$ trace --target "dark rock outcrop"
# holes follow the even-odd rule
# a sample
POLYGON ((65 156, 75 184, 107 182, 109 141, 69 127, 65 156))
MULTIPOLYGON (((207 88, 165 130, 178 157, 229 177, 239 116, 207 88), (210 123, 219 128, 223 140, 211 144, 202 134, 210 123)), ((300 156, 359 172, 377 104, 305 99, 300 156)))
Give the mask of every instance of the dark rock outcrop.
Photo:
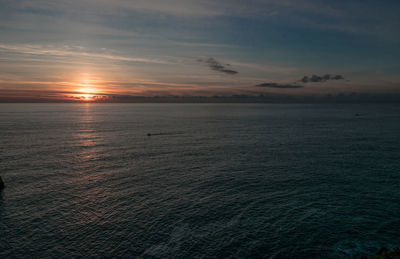
POLYGON ((5 186, 3 181, 0 175, 0 190, 4 189, 5 186))

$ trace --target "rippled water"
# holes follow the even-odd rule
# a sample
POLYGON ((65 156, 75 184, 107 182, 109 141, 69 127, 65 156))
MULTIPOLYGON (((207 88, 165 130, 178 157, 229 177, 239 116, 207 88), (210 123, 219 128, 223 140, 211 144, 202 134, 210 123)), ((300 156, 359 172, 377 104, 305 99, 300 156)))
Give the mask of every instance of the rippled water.
POLYGON ((7 186, 0 195, 0 257, 69 257, 88 256, 209 258, 214 257, 335 257, 375 251, 384 246, 390 248, 400 244, 400 106, 388 105, 303 105, 215 104, 0 104, 0 173, 7 186))

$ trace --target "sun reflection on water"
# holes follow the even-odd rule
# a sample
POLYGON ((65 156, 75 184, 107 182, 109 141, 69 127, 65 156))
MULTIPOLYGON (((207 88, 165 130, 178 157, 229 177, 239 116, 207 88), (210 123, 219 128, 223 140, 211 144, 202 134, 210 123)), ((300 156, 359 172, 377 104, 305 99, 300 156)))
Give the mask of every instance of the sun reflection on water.
POLYGON ((105 140, 100 130, 96 128, 97 115, 93 109, 93 104, 87 103, 81 105, 79 113, 77 117, 77 127, 73 136, 76 153, 72 154, 73 160, 73 168, 76 172, 73 172, 73 181, 74 189, 80 190, 76 195, 76 201, 75 206, 77 212, 74 221, 76 225, 85 226, 88 224, 104 224, 104 215, 109 213, 105 208, 104 204, 110 196, 109 189, 106 188, 105 177, 109 172, 103 170, 105 155, 106 157, 105 146, 105 140))

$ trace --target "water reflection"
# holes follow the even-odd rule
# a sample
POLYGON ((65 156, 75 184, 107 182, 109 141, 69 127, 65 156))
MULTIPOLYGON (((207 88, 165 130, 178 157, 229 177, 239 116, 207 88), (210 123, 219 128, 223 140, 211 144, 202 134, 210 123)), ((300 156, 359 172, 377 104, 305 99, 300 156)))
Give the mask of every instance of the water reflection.
POLYGON ((82 109, 80 113, 77 118, 77 125, 76 130, 73 137, 74 141, 74 144, 77 148, 76 158, 82 163, 88 162, 96 157, 104 144, 104 137, 96 127, 95 111, 93 109, 91 104, 87 103, 82 105, 82 109))
POLYGON ((82 105, 80 112, 77 117, 76 128, 73 136, 74 146, 76 151, 73 155, 74 183, 74 188, 78 189, 76 204, 75 202, 76 214, 73 219, 76 225, 84 226, 91 223, 102 224, 102 218, 107 212, 107 206, 105 206, 105 202, 111 194, 106 186, 106 177, 107 171, 103 170, 106 156, 105 148, 107 147, 104 136, 96 126, 100 116, 94 108, 93 104, 88 103, 82 105))

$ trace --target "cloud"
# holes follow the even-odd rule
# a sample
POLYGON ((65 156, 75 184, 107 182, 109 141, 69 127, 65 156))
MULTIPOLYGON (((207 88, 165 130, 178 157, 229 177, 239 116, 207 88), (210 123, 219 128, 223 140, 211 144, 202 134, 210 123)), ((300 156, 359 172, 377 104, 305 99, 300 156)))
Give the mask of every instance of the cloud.
POLYGON ((304 83, 315 82, 325 82, 331 80, 342 80, 345 78, 341 75, 338 75, 332 76, 329 74, 325 74, 327 75, 321 76, 313 75, 309 77, 310 76, 304 76, 300 81, 304 83))
POLYGON ((124 56, 120 55, 115 55, 104 52, 90 52, 83 47, 79 46, 63 46, 58 48, 40 45, 20 45, 0 44, 0 52, 11 53, 15 53, 27 55, 55 56, 64 57, 87 58, 105 60, 111 60, 124 62, 135 62, 148 63, 165 64, 170 63, 163 60, 147 58, 137 57, 124 56))
POLYGON ((205 60, 201 59, 198 59, 199 62, 203 62, 207 64, 210 69, 223 73, 232 75, 240 73, 238 71, 227 69, 226 66, 230 66, 230 64, 225 64, 225 66, 213 58, 212 57, 205 60))
POLYGON ((287 89, 293 89, 305 87, 301 85, 282 84, 274 83, 263 83, 261 84, 255 85, 258 87, 274 88, 287 89))

